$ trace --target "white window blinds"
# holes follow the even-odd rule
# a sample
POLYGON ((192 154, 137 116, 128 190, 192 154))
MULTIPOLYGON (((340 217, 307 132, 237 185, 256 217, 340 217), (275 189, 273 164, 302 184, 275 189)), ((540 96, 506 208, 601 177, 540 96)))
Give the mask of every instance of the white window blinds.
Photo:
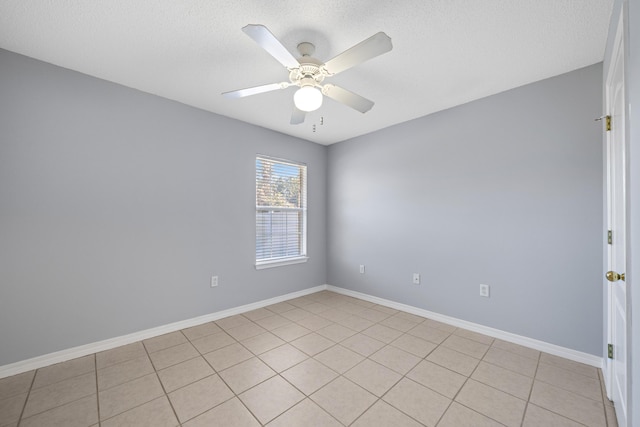
POLYGON ((306 186, 306 165, 284 160, 258 156, 256 160, 256 266, 271 263, 306 257, 306 219, 307 215, 306 186))

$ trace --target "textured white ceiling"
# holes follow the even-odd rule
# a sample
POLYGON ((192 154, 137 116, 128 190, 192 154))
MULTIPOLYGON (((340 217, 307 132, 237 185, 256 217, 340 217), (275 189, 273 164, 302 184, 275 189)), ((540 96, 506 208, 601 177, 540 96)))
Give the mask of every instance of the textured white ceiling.
POLYGON ((41 60, 273 130, 323 144, 334 143, 470 101, 602 61, 613 0, 329 0, 322 1, 206 0, 0 0, 0 47, 41 60), (287 80, 288 71, 240 30, 247 24, 264 24, 297 57, 296 46, 305 40, 316 45, 315 58, 325 61, 379 31, 385 31, 392 39, 394 50, 333 77, 330 81, 376 102, 374 108, 364 115, 327 98, 320 109, 307 115, 304 125, 289 125, 294 88, 234 100, 221 97, 221 92, 287 80))

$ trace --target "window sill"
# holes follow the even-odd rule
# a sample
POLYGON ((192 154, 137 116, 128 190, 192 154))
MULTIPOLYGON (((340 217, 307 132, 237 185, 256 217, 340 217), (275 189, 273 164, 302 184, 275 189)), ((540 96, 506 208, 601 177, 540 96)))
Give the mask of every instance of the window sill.
POLYGON ((305 256, 301 257, 289 258, 277 260, 273 260, 256 262, 255 267, 257 270, 278 267, 288 265, 303 263, 307 262, 309 258, 305 256))

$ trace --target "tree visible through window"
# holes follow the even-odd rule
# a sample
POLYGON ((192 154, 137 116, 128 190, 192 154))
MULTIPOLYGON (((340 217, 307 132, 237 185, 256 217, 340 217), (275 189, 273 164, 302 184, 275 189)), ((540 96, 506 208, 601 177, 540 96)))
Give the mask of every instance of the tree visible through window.
POLYGON ((283 160, 278 160, 266 157, 256 157, 256 265, 302 258, 306 257, 306 165, 283 160))

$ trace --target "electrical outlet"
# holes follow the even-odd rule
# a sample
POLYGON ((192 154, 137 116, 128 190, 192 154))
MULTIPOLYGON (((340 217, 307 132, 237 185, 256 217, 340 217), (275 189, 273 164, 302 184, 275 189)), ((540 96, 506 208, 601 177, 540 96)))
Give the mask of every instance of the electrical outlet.
POLYGON ((211 279, 211 287, 217 287, 218 285, 218 276, 212 276, 211 279))
POLYGON ((419 285, 420 283, 420 274, 418 273, 413 273, 413 284, 419 285))
POLYGON ((489 297, 489 291, 490 293, 489 285, 484 284, 480 284, 480 296, 485 297, 489 297))
POLYGON ((359 269, 360 274, 364 274, 365 272, 365 265, 361 265, 360 264, 359 269))

